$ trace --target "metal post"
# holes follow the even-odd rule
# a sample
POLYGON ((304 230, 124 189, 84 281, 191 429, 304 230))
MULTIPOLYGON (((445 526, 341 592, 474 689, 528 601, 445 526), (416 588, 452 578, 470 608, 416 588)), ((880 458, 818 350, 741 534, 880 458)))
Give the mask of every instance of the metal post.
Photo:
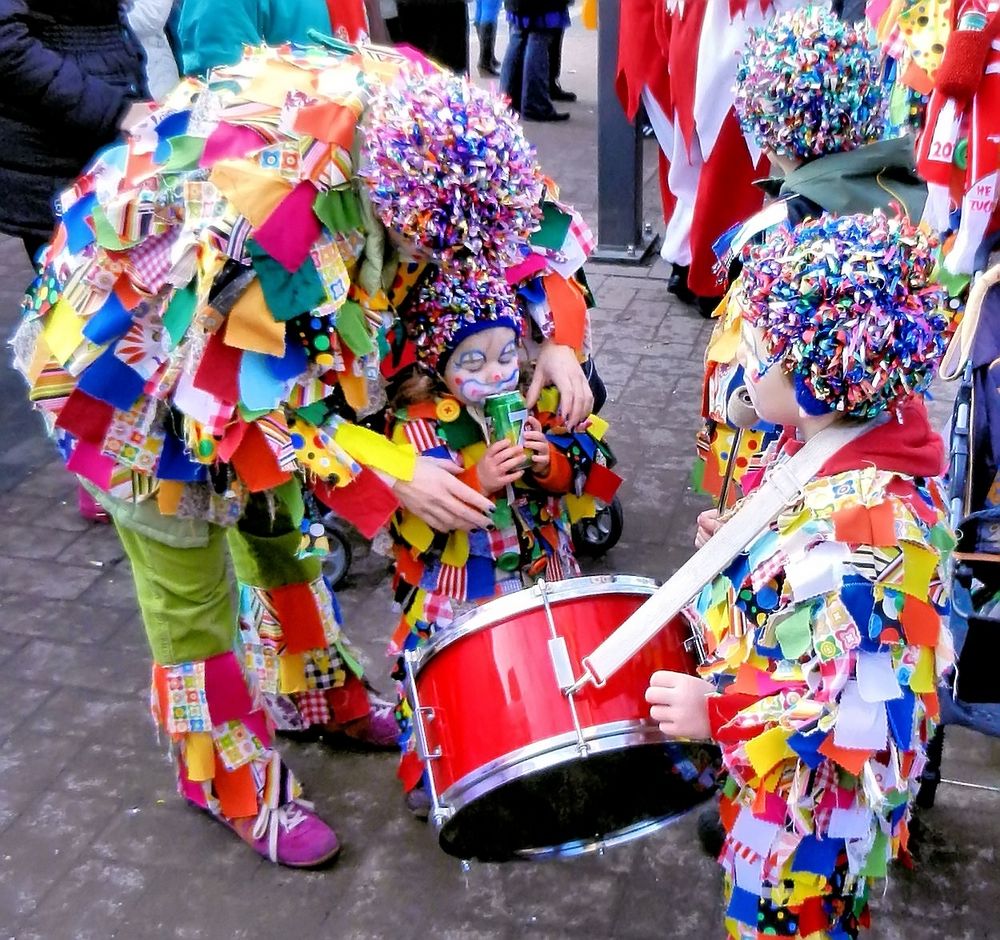
POLYGON ((594 260, 626 264, 641 264, 646 262, 658 238, 644 222, 642 214, 642 139, 638 126, 629 122, 615 91, 620 23, 620 0, 599 0, 598 56, 598 246, 592 256, 594 260))

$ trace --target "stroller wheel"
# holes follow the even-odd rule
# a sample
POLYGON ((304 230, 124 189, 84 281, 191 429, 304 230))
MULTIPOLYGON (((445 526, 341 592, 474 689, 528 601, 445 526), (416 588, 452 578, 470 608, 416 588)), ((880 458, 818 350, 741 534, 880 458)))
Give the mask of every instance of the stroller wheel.
POLYGON ((323 521, 329 543, 329 552, 323 559, 322 564, 323 574, 333 588, 339 587, 349 571, 352 559, 352 550, 346 534, 340 527, 332 513, 324 517, 323 521))
POLYGON ((599 557, 611 549, 620 539, 623 529, 624 522, 622 506, 617 496, 608 505, 604 507, 593 517, 580 520, 572 526, 572 538, 577 555, 594 558, 599 557))

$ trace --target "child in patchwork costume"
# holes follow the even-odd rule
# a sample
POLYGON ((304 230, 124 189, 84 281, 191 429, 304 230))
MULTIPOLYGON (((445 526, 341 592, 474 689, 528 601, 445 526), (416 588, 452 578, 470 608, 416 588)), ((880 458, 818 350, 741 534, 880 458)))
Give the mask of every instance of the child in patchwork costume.
MULTIPOLYGON (((420 286, 404 317, 416 346, 419 365, 399 383, 390 437, 399 447, 408 443, 422 456, 442 459, 462 469, 458 478, 492 500, 491 524, 468 531, 436 532, 408 511, 398 512, 391 526, 395 564, 394 597, 403 612, 390 652, 399 656, 394 678, 404 679, 402 654, 427 642, 437 631, 450 627, 461 614, 499 595, 523 589, 537 576, 553 581, 579 574, 570 532, 570 519, 596 512, 597 501, 610 502, 620 481, 610 468, 613 458, 603 439, 606 424, 593 415, 585 428, 570 432, 558 414, 559 397, 553 388, 544 392, 537 406, 529 411, 522 400, 512 422, 523 424, 520 441, 496 437, 486 418, 493 396, 518 392, 520 375, 518 345, 524 324, 513 294, 501 272, 468 269, 436 272, 420 286)), ((409 707, 401 693, 398 707, 403 755, 399 773, 412 810, 421 815, 427 801, 420 786, 423 768, 412 746, 409 707)))
POLYGON ((922 398, 944 351, 943 291, 931 282, 932 244, 905 220, 891 221, 878 213, 821 219, 778 231, 748 252, 733 295, 743 317, 740 357, 757 412, 787 430, 768 455, 766 476, 823 429, 840 422, 867 421, 871 427, 834 455, 770 525, 699 595, 691 611, 708 653, 699 677, 657 671, 646 694, 652 716, 668 736, 715 739, 727 772, 720 809, 726 836, 719 859, 725 873, 726 931, 739 940, 776 936, 852 938, 869 922, 868 900, 872 882, 886 877, 889 861, 906 853, 910 805, 938 714, 937 679, 952 661, 945 569, 954 542, 936 477, 944 468, 943 441, 930 427, 922 398))

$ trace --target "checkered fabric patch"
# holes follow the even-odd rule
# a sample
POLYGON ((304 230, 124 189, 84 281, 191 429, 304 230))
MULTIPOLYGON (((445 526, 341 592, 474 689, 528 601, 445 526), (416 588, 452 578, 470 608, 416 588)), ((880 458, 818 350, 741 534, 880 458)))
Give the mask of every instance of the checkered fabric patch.
POLYGON ((299 715, 305 727, 329 723, 332 717, 330 711, 326 693, 322 690, 311 690, 306 692, 294 693, 293 699, 297 707, 299 715))
POLYGON ((173 245, 181 234, 181 227, 175 226, 160 234, 147 239, 129 252, 128 259, 133 270, 135 283, 150 294, 158 293, 168 282, 168 276, 172 268, 171 251, 173 245))

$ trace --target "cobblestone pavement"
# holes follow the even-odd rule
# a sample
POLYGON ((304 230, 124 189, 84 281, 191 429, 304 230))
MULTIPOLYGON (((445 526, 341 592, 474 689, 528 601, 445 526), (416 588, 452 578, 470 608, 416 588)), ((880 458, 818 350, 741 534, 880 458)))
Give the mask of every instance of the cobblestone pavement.
MULTIPOLYGON (((439 938, 589 937, 604 938, 718 937, 720 880, 715 864, 700 851, 691 817, 644 840, 598 856, 548 863, 462 866, 438 850, 429 831, 405 812, 394 775, 395 757, 289 742, 281 745, 322 813, 335 823, 345 848, 332 869, 314 873, 282 870, 261 861, 227 831, 183 804, 174 792, 171 769, 145 710, 148 658, 127 569, 113 531, 81 521, 73 504, 74 483, 58 463, 28 407, 18 375, 0 368, 0 596, 4 626, 0 638, 0 934, 21 940, 69 938, 439 938)), ((641 270, 593 266, 591 280, 601 304, 594 315, 598 362, 611 394, 606 411, 624 477, 625 537, 593 570, 666 577, 689 555, 695 513, 705 505, 687 486, 699 394, 699 363, 710 328, 695 312, 671 301, 665 289, 666 267, 660 262, 641 270)), ((946 784, 925 820, 928 831, 916 870, 895 872, 883 897, 875 897, 875 939, 974 938, 1000 936, 996 920, 997 796, 946 784)), ((582 92, 569 125, 530 127, 545 167, 564 184, 564 195, 593 217, 595 100, 592 37, 570 32, 564 85, 582 92)), ((384 588, 385 564, 361 546, 342 597, 350 636, 360 645, 375 683, 388 690, 384 649, 392 620, 384 588)), ((997 782, 1000 751, 985 738, 955 729, 948 735, 945 775, 980 784, 997 782)), ((4 238, 0 242, 0 329, 9 334, 29 269, 18 243, 4 238)))

